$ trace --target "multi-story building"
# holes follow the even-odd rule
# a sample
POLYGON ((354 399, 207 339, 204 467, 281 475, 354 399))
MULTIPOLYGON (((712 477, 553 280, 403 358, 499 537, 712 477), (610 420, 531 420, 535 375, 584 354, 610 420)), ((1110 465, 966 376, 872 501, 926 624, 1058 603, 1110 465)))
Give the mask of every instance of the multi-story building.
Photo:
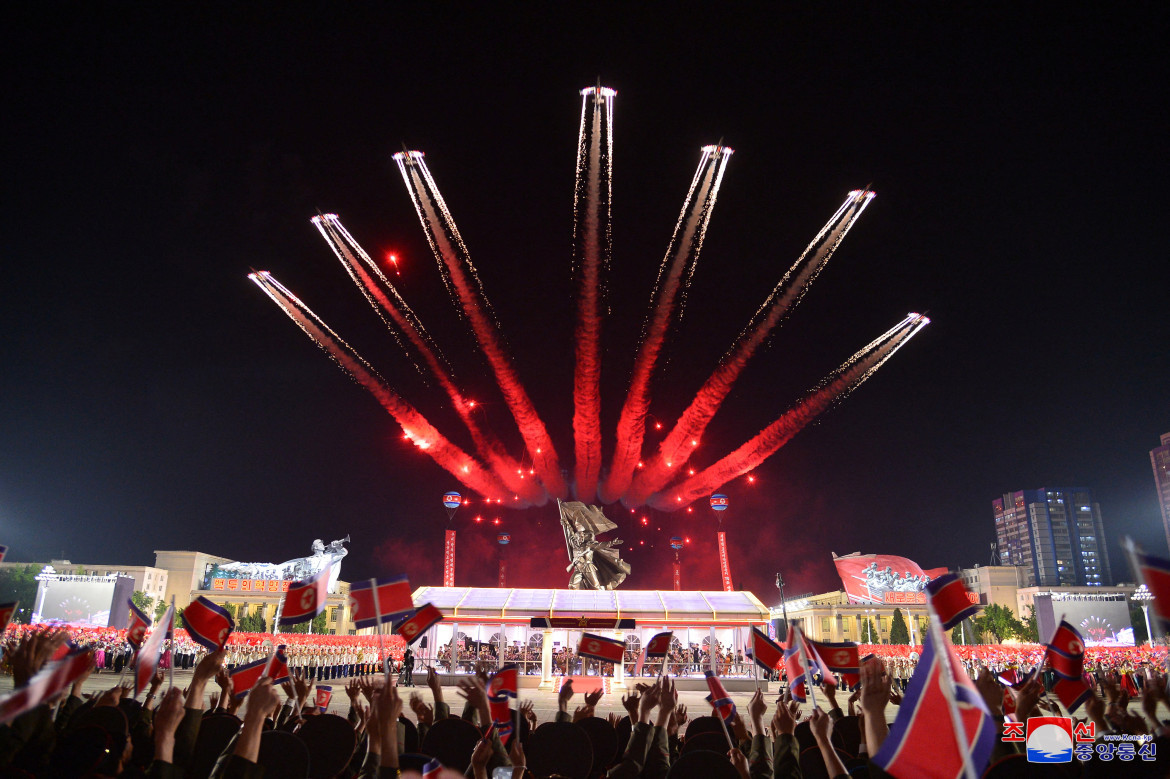
POLYGON ((1170 549, 1170 433, 1161 435, 1161 445, 1150 451, 1150 457, 1168 546, 1170 549))
POLYGON ((980 606, 996 605, 1009 608, 1018 616, 1017 597, 1018 589, 1025 586, 1025 569, 1012 565, 981 566, 977 564, 972 568, 960 568, 959 575, 967 589, 978 597, 980 606))
POLYGON ((159 567, 135 565, 109 564, 73 563, 69 560, 56 559, 45 562, 0 562, 0 569, 9 568, 21 568, 28 566, 39 572, 49 565, 59 574, 90 576, 108 576, 112 574, 118 574, 134 579, 133 590, 142 591, 156 603, 165 598, 168 586, 168 569, 159 567))
POLYGON ((1043 488, 1008 493, 993 501, 998 551, 1002 564, 1023 567, 1026 586, 1100 586, 1113 584, 1099 505, 1093 499, 1091 490, 1084 488, 1043 488))

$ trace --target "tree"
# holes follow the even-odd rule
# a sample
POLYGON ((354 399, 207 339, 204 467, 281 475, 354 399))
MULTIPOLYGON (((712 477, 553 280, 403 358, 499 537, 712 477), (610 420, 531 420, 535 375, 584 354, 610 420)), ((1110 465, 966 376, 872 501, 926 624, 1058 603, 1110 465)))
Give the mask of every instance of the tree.
POLYGON ((326 612, 324 611, 313 619, 311 623, 307 622, 287 626, 281 625, 280 630, 285 633, 309 633, 308 629, 310 624, 312 625, 312 632, 315 634, 325 634, 327 631, 326 612))
POLYGON ((985 608, 982 615, 974 619, 977 628, 980 632, 992 635, 996 639, 996 643, 1001 643, 1007 638, 1024 635, 1026 629, 1025 625, 1018 619, 1010 608, 995 604, 991 604, 985 608))
MULTIPOLYGON (((169 605, 164 599, 160 598, 154 608, 154 621, 157 622, 162 619, 169 605)), ((178 613, 176 613, 176 620, 178 617, 178 613)))
POLYGON ((880 637, 876 626, 871 618, 866 617, 859 620, 859 639, 861 643, 868 644, 876 644, 880 643, 880 637))
POLYGON ((900 608, 895 608, 889 635, 889 644, 895 644, 906 645, 910 643, 910 638, 908 628, 900 608))
POLYGON ((154 600, 143 591, 136 590, 132 592, 131 601, 134 606, 146 614, 150 614, 154 600))
POLYGON ((1146 625, 1144 613, 1140 602, 1131 599, 1128 601, 1129 605, 1130 620, 1133 628, 1135 644, 1139 646, 1148 641, 1148 633, 1146 629, 1146 625))
POLYGON ((31 564, 20 567, 14 566, 0 570, 0 602, 20 601, 20 612, 25 615, 24 622, 29 621, 27 617, 35 606, 38 584, 35 577, 38 573, 31 564))
POLYGON ((1028 607, 1028 612, 1024 615, 1022 623, 1024 628, 1020 635, 1022 640, 1032 643, 1039 643, 1038 621, 1034 607, 1028 607))
POLYGON ((257 612, 256 612, 239 617, 236 622, 236 630, 241 632, 260 633, 266 632, 266 620, 257 612))
POLYGON ((963 645, 971 643, 972 638, 971 631, 964 631, 963 625, 961 624, 956 626, 952 629, 951 638, 952 645, 963 645))

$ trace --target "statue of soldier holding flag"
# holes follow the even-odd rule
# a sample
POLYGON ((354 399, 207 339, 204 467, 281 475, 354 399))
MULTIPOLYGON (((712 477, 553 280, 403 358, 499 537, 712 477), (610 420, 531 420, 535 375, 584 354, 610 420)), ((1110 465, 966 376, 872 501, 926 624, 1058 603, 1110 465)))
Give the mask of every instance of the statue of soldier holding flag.
POLYGON ((617 528, 616 524, 606 518, 600 508, 579 502, 557 502, 570 563, 566 570, 574 570, 568 586, 571 589, 616 589, 630 573, 630 567, 628 563, 620 559, 620 552, 613 548, 622 543, 621 538, 603 542, 596 539, 598 535, 617 528))

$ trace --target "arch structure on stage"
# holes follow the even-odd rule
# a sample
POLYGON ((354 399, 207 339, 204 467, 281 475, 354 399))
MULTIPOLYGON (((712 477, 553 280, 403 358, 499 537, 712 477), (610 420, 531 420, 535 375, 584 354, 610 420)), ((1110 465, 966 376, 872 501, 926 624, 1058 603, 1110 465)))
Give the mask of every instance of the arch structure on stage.
MULTIPOLYGON (((441 611, 444 620, 432 627, 414 647, 421 665, 435 664, 447 679, 474 672, 476 664, 491 667, 514 661, 521 667, 521 686, 557 687, 565 678, 596 677, 604 679, 606 685, 631 686, 636 659, 648 638, 663 631, 673 631, 674 654, 668 660, 667 673, 678 678, 684 690, 692 679, 697 689, 706 688, 704 673, 712 661, 706 651, 713 642, 718 649, 717 670, 733 687, 738 679, 755 689, 755 669, 746 654, 752 626, 766 629, 770 610, 751 593, 740 591, 608 590, 528 589, 423 586, 412 593, 416 607, 429 602, 441 611), (624 640, 626 647, 625 662, 613 666, 574 656, 583 632, 624 640)), ((647 661, 642 675, 656 677, 663 667, 662 658, 647 661)))

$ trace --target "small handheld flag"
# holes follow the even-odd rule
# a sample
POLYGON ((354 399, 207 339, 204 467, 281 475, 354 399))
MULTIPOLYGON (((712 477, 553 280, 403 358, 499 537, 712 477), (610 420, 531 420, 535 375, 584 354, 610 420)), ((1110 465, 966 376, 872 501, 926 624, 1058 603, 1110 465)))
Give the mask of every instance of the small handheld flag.
POLYGON ((12 601, 14 602, 0 604, 0 634, 4 631, 10 622, 16 610, 19 605, 19 601, 12 601))
POLYGON ((925 590, 931 600, 931 604, 944 630, 950 630, 964 620, 975 615, 979 605, 971 600, 969 591, 956 573, 947 573, 932 580, 925 585, 925 590))
POLYGON ((32 677, 24 686, 11 692, 0 701, 0 724, 5 723, 49 700, 72 684, 93 666, 93 655, 92 651, 75 649, 68 652, 59 660, 49 663, 32 677))
POLYGON ((1126 539, 1126 548, 1138 580, 1146 586, 1152 596, 1152 600, 1148 601, 1150 610, 1164 631, 1170 631, 1170 560, 1147 554, 1139 550, 1132 540, 1126 539))
POLYGON ((852 690, 860 686, 860 668, 859 649, 858 645, 852 642, 818 642, 810 640, 805 641, 815 655, 818 663, 833 673, 840 674, 844 685, 852 690))
POLYGON ((285 645, 280 645, 276 650, 272 658, 265 657, 247 664, 238 666, 229 673, 232 681, 233 697, 240 698, 244 696, 266 675, 272 679, 275 685, 289 680, 289 673, 286 657, 284 653, 285 645))
POLYGON ((135 681, 135 696, 141 693, 148 686, 158 667, 164 641, 173 630, 174 607, 172 603, 165 613, 162 619, 143 643, 136 656, 134 673, 135 681))
POLYGON ((292 583, 284 596, 284 605, 280 615, 280 624, 285 625, 298 624, 311 621, 326 608, 327 588, 332 566, 327 566, 320 571, 306 579, 292 583))
POLYGON ((192 601, 183 611, 181 620, 192 640, 207 648, 209 652, 215 652, 223 648, 235 626, 234 620, 228 610, 201 596, 192 601))
POLYGON ((1071 713, 1081 706, 1093 693, 1092 689, 1083 679, 1057 679, 1052 689, 1063 706, 1071 713))
POLYGON ((1082 676, 1084 657, 1084 642, 1077 629, 1067 622, 1062 620, 1059 624, 1052 638, 1048 643, 1045 658, 1056 675, 1064 679, 1077 680, 1082 676))
POLYGON ((705 671, 706 680, 710 693, 706 699, 719 714, 724 721, 728 721, 736 715, 736 708, 731 698, 718 677, 711 670, 705 671))
POLYGON ((431 759, 421 768, 423 779, 440 779, 443 767, 438 759, 431 759))
POLYGON ((316 689, 315 702, 318 708, 323 712, 327 710, 332 694, 332 686, 322 685, 318 685, 316 689))
POLYGON ((152 623, 145 613, 138 608, 131 600, 128 600, 129 608, 129 621, 126 634, 126 641, 132 645, 136 650, 141 647, 146 635, 146 632, 150 627, 152 623))
POLYGON ((408 578, 403 576, 389 578, 368 580, 355 583, 351 586, 349 601, 352 621, 358 629, 369 628, 387 622, 391 622, 414 610, 408 578))
POLYGON ((509 699, 518 697, 518 666, 514 664, 507 664, 493 675, 488 682, 487 689, 492 725, 498 732, 502 742, 506 745, 513 732, 512 714, 509 699))
POLYGON ((420 607, 412 614, 395 628, 395 632, 403 637, 408 645, 412 644, 422 636, 429 628, 443 619, 441 611, 428 602, 420 607))
POLYGON ((752 655, 755 662, 767 671, 774 671, 780 668, 784 662, 784 649, 757 628, 752 627, 752 655))
POLYGON ((0 545, 0 562, 2 562, 9 548, 5 545, 0 545))
POLYGON ((603 661, 618 664, 622 662, 624 651, 624 642, 587 633, 583 633, 578 649, 578 654, 583 657, 589 657, 603 661))
POLYGON ((654 635, 646 644, 645 651, 647 657, 663 657, 669 654, 673 633, 671 630, 654 635))

